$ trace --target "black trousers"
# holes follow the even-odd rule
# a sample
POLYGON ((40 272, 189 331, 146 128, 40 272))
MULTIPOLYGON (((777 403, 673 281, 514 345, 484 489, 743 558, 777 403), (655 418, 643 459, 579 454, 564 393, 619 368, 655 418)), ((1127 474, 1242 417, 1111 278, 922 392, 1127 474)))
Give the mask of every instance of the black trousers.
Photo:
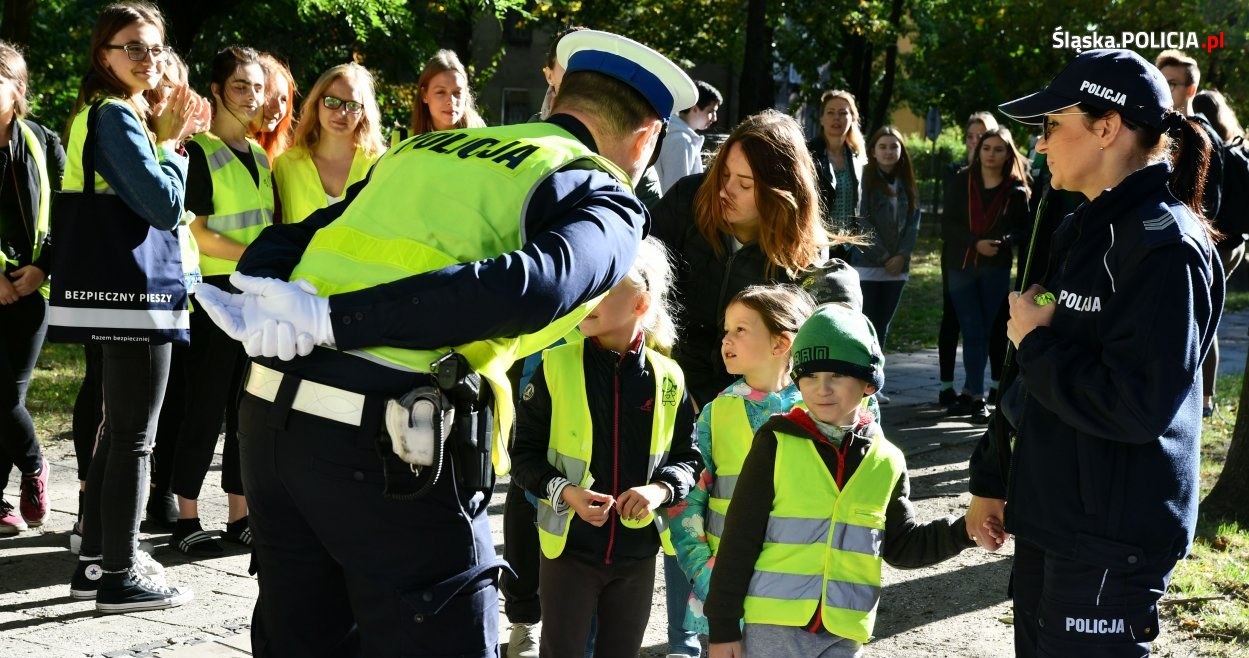
POLYGON ((496 657, 498 650, 498 569, 503 563, 496 555, 487 519, 489 491, 465 491, 456 484, 453 461, 449 460, 437 484, 421 499, 402 501, 383 498, 385 480, 401 484, 415 479, 406 464, 376 446, 381 424, 381 404, 366 404, 365 427, 352 426, 291 410, 244 392, 239 405, 239 441, 260 589, 253 620, 252 647, 256 656, 267 658, 314 658, 427 656, 496 657))
POLYGON ((167 380, 171 346, 167 344, 151 345, 140 343, 109 343, 102 346, 103 362, 104 430, 91 463, 85 492, 82 555, 102 555, 104 570, 119 571, 132 567, 140 515, 148 490, 148 463, 167 380))
MULTIPOLYGON (((223 421, 229 410, 235 410, 247 358, 242 344, 226 335, 205 313, 196 312, 191 315, 192 342, 185 354, 185 389, 181 414, 181 429, 178 436, 171 480, 172 492, 187 499, 198 500, 203 483, 210 466, 223 421)), ((227 493, 242 495, 243 489, 237 458, 237 436, 227 436, 223 454, 222 487, 227 493)))
POLYGON ((655 576, 656 557, 640 560, 617 560, 611 564, 593 563, 565 554, 554 560, 541 557, 540 577, 546 615, 540 641, 540 657, 545 658, 572 658, 584 655, 592 621, 597 613, 598 623, 593 652, 593 658, 633 658, 638 656, 650 616, 655 576))
POLYGON ((0 489, 7 485, 9 473, 15 464, 22 474, 33 473, 41 466, 42 454, 31 417, 25 405, 26 395, 47 328, 47 303, 38 292, 20 298, 12 304, 0 306, 0 401, 0 478, 0 489))
POLYGON ((542 609, 539 594, 539 575, 541 552, 536 523, 536 508, 527 500, 524 489, 511 481, 506 494, 503 516, 503 556, 515 573, 504 572, 501 582, 505 605, 505 613, 511 623, 533 624, 542 621, 542 609))
POLYGON ((938 339, 939 376, 941 382, 954 382, 955 372, 960 331, 960 327, 955 309, 949 293, 948 280, 945 268, 942 266, 942 296, 943 300, 942 313, 938 339))
POLYGON ((1017 537, 1012 578, 1012 586, 1015 609, 1015 647, 1018 658, 1144 658, 1150 655, 1150 643, 1159 633, 1157 603, 1165 591, 1175 562, 1136 565, 1113 569, 1063 558, 1017 537))
POLYGON ((103 431, 103 350, 99 344, 85 344, 84 349, 85 373, 74 403, 72 425, 79 480, 86 481, 94 452, 103 431))
POLYGON ((170 491, 178 440, 182 425, 187 383, 186 361, 188 346, 175 345, 172 350, 168 382, 157 427, 151 462, 151 487, 153 496, 164 495, 170 491))

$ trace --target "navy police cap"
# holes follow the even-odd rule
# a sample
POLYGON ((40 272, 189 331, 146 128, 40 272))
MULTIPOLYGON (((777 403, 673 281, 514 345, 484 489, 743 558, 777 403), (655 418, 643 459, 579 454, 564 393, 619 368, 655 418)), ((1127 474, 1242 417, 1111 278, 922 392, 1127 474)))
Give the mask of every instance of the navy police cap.
POLYGON ((580 71, 593 71, 612 77, 633 87, 648 101, 660 118, 666 121, 674 110, 683 110, 693 106, 697 100, 697 90, 693 82, 683 70, 658 52, 633 40, 611 33, 592 30, 582 30, 567 34, 559 42, 557 49, 557 62, 569 73, 580 71))
POLYGON ((1126 121, 1150 126, 1160 130, 1164 129, 1163 115, 1171 108, 1172 101, 1166 80, 1160 71, 1134 51, 1121 49, 1097 49, 1083 52, 1070 62, 1042 91, 999 105, 1003 113, 1023 123, 1037 125, 1043 122, 1045 116, 1084 102, 1099 109, 1117 111, 1126 121))

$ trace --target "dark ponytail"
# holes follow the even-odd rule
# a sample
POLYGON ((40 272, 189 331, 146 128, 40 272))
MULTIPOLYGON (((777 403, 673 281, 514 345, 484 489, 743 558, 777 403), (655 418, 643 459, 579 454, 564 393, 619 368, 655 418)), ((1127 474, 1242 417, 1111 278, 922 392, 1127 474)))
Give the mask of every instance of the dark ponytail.
MULTIPOLYGON (((1120 115, 1123 125, 1132 131, 1136 138, 1137 146, 1145 152, 1150 163, 1170 160, 1172 170, 1167 188, 1177 200, 1186 205, 1203 226, 1208 236, 1215 242, 1222 237, 1214 228, 1204 211, 1204 195, 1207 175, 1211 158, 1211 142, 1203 126, 1174 110, 1169 110, 1163 115, 1164 130, 1129 122, 1120 115)), ((1087 114, 1087 120, 1103 119, 1112 112, 1081 103, 1078 108, 1087 114)))

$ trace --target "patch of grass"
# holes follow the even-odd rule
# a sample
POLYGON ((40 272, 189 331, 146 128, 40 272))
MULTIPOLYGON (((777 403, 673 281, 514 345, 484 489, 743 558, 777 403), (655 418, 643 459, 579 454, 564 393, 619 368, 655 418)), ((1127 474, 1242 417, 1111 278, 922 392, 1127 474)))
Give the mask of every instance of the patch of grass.
MULTIPOLYGON (((1163 614, 1174 619, 1180 628, 1191 633, 1201 646, 1200 655, 1218 658, 1249 658, 1249 528, 1242 528, 1235 524, 1218 524, 1199 518, 1196 538, 1191 554, 1178 564, 1173 574, 1170 588, 1162 607, 1163 614)), ((1205 496, 1220 475, 1234 426, 1242 382, 1240 376, 1220 376, 1217 384, 1216 415, 1203 422, 1201 477, 1201 496, 1205 496)))
POLYGON ((72 438, 72 415, 74 401, 81 383, 85 368, 83 348, 79 345, 45 343, 34 372, 27 396, 27 406, 36 427, 36 435, 42 440, 72 438))
POLYGON ((1249 291, 1229 291, 1226 294, 1224 305, 1224 312, 1234 312, 1249 309, 1249 291))
POLYGON ((885 352, 909 352, 929 348, 935 348, 941 320, 942 306, 940 263, 940 240, 934 237, 922 237, 913 253, 909 280, 903 292, 899 307, 891 324, 885 352))

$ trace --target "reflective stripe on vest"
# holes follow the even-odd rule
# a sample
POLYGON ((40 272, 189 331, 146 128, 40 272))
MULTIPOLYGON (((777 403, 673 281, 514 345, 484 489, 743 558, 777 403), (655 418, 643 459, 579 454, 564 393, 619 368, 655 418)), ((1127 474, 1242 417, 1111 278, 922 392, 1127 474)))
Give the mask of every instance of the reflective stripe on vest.
MULTIPOLYGON (((367 183, 336 221, 316 232, 290 279, 309 279, 323 296, 355 291, 457 264, 474 262, 519 250, 525 243, 523 228, 531 195, 553 172, 573 166, 603 170, 627 185, 630 177, 609 161, 597 155, 565 131, 547 122, 496 127, 426 133, 402 141, 377 160, 367 183), (451 181, 458 194, 449 194, 451 181)), ((514 361, 550 345, 573 329, 588 313, 594 301, 584 304, 537 332, 516 337, 502 337, 428 350, 375 346, 350 353, 396 369, 429 373, 430 365, 452 348, 464 355, 474 369, 491 383, 495 402, 495 443, 492 455, 496 472, 501 475, 511 470, 506 446, 514 412, 513 394, 506 373, 514 361)))
POLYGON ((863 643, 870 639, 881 588, 881 554, 886 508, 905 466, 901 452, 882 436, 874 424, 872 444, 859 467, 840 491, 811 439, 778 432, 774 480, 775 494, 765 538, 745 600, 745 622, 802 627, 811 620, 818 605, 824 627, 831 633, 863 643))
POLYGON ((733 396, 721 396, 712 401, 710 423, 712 461, 715 467, 715 478, 709 496, 706 523, 706 535, 710 550, 715 555, 723 532, 724 522, 738 477, 753 440, 754 432, 750 424, 744 399, 733 396))
MULTIPOLYGON (((269 162, 265 153, 258 143, 248 138, 247 142, 257 168, 258 178, 254 181, 249 170, 226 143, 209 133, 200 133, 191 140, 203 148, 212 182, 213 214, 207 217, 205 227, 243 245, 249 245, 265 227, 272 224, 274 209, 274 200, 269 162)), ((231 274, 237 265, 236 261, 210 256, 201 252, 200 269, 204 276, 231 274)))
MULTIPOLYGON (((572 484, 585 488, 592 488, 593 480, 588 468, 592 454, 593 428, 586 391, 584 356, 584 341, 578 341, 546 350, 543 369, 552 402, 548 462, 558 469, 572 484)), ((684 387, 682 372, 673 360, 648 349, 645 353, 654 373, 655 393, 646 482, 660 466, 665 463, 671 447, 675 422, 684 387)), ((537 514, 540 543, 544 555, 553 560, 562 554, 575 511, 568 507, 563 514, 556 514, 548 499, 539 499, 537 514)), ((641 520, 625 520, 613 514, 626 527, 636 529, 654 523, 666 554, 674 555, 664 513, 651 513, 641 520)))
MULTIPOLYGON (((309 152, 305 147, 298 146, 291 148, 276 158, 273 168, 277 194, 281 205, 283 223, 296 223, 302 221, 309 215, 317 210, 327 207, 327 193, 322 185, 319 172, 309 152)), ((370 168, 377 160, 377 156, 369 157, 362 148, 357 146, 341 196, 349 188, 366 177, 370 168)))

